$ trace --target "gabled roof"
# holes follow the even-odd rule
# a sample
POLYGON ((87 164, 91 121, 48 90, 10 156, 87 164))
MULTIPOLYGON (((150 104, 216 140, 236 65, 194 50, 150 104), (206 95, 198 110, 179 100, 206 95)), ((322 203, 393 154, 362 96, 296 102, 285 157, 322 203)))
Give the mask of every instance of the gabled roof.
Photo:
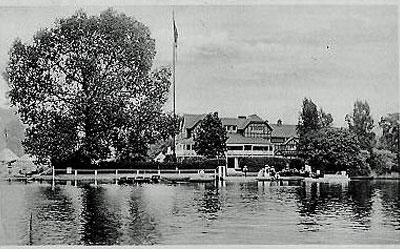
POLYGON ((269 125, 271 126, 273 130, 272 129, 271 136, 274 137, 298 137, 296 125, 290 125, 284 124, 280 125, 274 124, 269 125))
MULTIPOLYGON (((271 128, 272 130, 272 128, 268 123, 261 119, 258 115, 254 114, 253 114, 251 115, 250 115, 245 118, 220 118, 223 126, 229 125, 236 126, 237 126, 237 129, 242 130, 246 128, 250 123, 256 123, 265 124, 271 128)), ((188 129, 192 129, 207 115, 205 114, 184 114, 183 116, 184 122, 183 124, 184 128, 188 129)))
POLYGON ((228 134, 228 139, 226 142, 227 145, 236 144, 271 144, 271 142, 267 139, 262 138, 246 137, 240 134, 236 134, 234 133, 232 134, 228 134))
POLYGON ((9 162, 14 161, 18 159, 18 157, 13 151, 8 148, 4 148, 0 153, 0 161, 3 162, 9 162))
POLYGON ((194 126, 206 116, 205 114, 185 114, 183 115, 184 123, 184 128, 190 129, 195 127, 194 126))
POLYGON ((294 144, 292 143, 299 144, 298 139, 294 137, 291 137, 291 138, 284 142, 282 145, 289 145, 287 144, 291 143, 294 144))

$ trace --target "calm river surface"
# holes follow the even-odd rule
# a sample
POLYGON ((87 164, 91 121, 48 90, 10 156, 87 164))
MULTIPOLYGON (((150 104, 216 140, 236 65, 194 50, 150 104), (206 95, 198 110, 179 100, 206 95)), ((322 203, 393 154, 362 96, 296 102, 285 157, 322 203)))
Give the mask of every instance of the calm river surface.
POLYGON ((241 182, 237 181, 218 187, 213 184, 184 184, 176 185, 160 184, 136 186, 121 186, 115 185, 85 186, 57 185, 53 191, 51 185, 45 184, 0 183, 0 244, 37 245, 59 244, 82 245, 209 244, 374 244, 400 244, 400 181, 364 181, 333 184, 310 182, 304 182, 288 186, 279 186, 275 183, 241 182))

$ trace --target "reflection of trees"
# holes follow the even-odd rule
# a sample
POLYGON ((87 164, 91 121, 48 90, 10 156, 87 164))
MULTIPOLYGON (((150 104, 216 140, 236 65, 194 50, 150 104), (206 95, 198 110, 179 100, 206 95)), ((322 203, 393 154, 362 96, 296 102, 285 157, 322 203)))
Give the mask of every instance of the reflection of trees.
POLYGON ((339 183, 335 184, 329 183, 305 183, 302 188, 298 190, 297 195, 299 199, 299 213, 302 220, 300 224, 304 226, 307 231, 310 227, 315 230, 315 226, 322 226, 326 221, 326 217, 335 217, 343 219, 350 219, 350 221, 356 222, 366 227, 370 227, 370 217, 372 208, 371 195, 371 189, 368 181, 363 182, 350 182, 348 184, 339 183))
POLYGON ((160 239, 161 235, 157 228, 157 223, 154 217, 150 215, 146 209, 147 208, 142 196, 137 193, 138 192, 133 192, 129 201, 129 216, 125 218, 127 218, 128 225, 127 223, 126 240, 129 240, 124 242, 124 244, 145 245, 150 245, 157 244, 160 239))
POLYGON ((372 190, 370 181, 350 181, 349 183, 348 194, 350 199, 349 204, 352 206, 353 216, 351 216, 351 219, 363 225, 370 226, 370 221, 369 217, 371 216, 372 208, 372 190))
POLYGON ((83 206, 83 218, 84 222, 83 227, 83 236, 84 244, 93 245, 113 245, 119 243, 120 229, 120 216, 118 211, 113 209, 112 203, 107 202, 107 199, 104 195, 105 189, 100 187, 99 188, 93 187, 88 187, 84 189, 83 206))
MULTIPOLYGON (((48 244, 76 244, 79 240, 79 232, 76 228, 79 221, 71 199, 66 196, 64 191, 66 187, 56 187, 53 191, 51 186, 41 186, 36 193, 28 197, 32 206, 30 210, 32 213, 32 240, 33 244, 43 245, 48 244)), ((26 215, 30 217, 30 213, 26 215)))
POLYGON ((197 196, 195 201, 196 201, 198 205, 198 212, 202 213, 203 214, 207 214, 209 219, 216 219, 218 215, 218 212, 221 208, 221 202, 220 198, 219 189, 216 187, 212 185, 199 183, 199 187, 201 188, 200 195, 198 198, 197 196))
POLYGON ((298 190, 298 194, 300 206, 299 212, 306 215, 313 214, 325 214, 336 213, 338 208, 345 200, 345 191, 342 185, 338 184, 318 183, 314 182, 312 183, 305 183, 302 188, 298 190))
POLYGON ((379 190, 381 201, 382 199, 382 209, 384 217, 386 221, 385 224, 394 225, 395 229, 400 230, 400 181, 378 181, 374 183, 374 188, 379 190))

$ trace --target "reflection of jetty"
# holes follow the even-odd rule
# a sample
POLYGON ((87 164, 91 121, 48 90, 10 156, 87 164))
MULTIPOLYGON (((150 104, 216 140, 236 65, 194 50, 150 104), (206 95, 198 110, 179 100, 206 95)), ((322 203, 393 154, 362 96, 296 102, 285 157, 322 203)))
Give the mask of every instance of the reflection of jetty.
MULTIPOLYGON (((78 169, 72 170, 71 168, 63 169, 52 169, 46 174, 36 175, 29 178, 29 180, 34 181, 43 182, 41 181, 53 182, 54 185, 57 182, 75 182, 76 186, 78 181, 80 182, 93 182, 96 186, 99 182, 104 183, 127 184, 158 183, 162 181, 175 183, 180 182, 216 182, 225 180, 224 174, 225 176, 224 165, 215 169, 202 169, 204 170, 190 169, 162 170, 152 169, 141 170, 137 169, 78 169)), ((28 180, 25 176, 24 180, 28 180)))

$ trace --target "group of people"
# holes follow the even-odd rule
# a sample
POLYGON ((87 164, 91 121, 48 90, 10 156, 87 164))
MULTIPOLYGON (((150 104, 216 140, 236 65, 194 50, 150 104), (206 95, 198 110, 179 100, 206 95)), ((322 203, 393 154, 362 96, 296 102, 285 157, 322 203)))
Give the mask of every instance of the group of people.
POLYGON ((259 171, 258 176, 259 177, 269 177, 277 179, 281 178, 279 172, 276 172, 275 168, 268 165, 265 165, 265 167, 259 171))

